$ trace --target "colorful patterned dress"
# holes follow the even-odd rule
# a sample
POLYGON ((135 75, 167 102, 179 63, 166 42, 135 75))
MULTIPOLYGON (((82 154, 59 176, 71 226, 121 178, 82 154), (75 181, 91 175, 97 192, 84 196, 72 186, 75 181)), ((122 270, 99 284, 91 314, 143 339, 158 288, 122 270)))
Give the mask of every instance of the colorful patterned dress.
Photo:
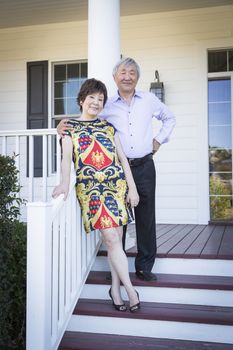
POLYGON ((70 120, 73 126, 70 136, 72 137, 74 162, 76 171, 76 193, 81 207, 84 226, 86 233, 96 229, 102 229, 121 226, 127 224, 129 221, 128 213, 126 204, 127 186, 123 169, 119 161, 116 151, 114 140, 115 129, 112 124, 104 120, 97 119, 92 121, 86 121, 70 120))

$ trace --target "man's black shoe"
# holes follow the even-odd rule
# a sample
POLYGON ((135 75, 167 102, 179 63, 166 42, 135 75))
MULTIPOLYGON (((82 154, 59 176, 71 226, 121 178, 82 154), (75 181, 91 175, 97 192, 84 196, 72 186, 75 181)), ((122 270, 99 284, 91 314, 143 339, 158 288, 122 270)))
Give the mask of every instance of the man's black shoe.
POLYGON ((157 276, 153 273, 149 271, 136 271, 136 275, 139 279, 147 281, 150 281, 157 280, 157 276))

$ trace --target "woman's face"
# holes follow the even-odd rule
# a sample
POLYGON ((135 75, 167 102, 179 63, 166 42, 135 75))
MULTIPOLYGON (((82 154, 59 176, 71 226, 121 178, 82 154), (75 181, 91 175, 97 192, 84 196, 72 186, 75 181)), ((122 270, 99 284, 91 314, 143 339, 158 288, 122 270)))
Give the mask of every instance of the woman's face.
POLYGON ((85 100, 80 102, 80 103, 82 107, 82 115, 96 116, 100 113, 103 108, 104 99, 104 95, 101 93, 100 93, 96 92, 98 93, 93 93, 91 94, 86 96, 85 100))

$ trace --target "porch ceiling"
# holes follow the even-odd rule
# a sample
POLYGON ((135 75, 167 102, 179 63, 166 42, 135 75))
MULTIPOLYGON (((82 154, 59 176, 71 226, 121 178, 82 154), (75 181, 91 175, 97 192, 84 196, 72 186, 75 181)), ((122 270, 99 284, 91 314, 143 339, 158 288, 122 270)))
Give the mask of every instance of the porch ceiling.
MULTIPOLYGON (((87 10, 88 0, 9 0, 0 0, 0 28, 16 27, 60 22, 79 21, 87 19, 87 10)), ((155 0, 121 0, 121 16, 135 15, 144 13, 163 12, 208 7, 233 4, 233 0, 155 0)))

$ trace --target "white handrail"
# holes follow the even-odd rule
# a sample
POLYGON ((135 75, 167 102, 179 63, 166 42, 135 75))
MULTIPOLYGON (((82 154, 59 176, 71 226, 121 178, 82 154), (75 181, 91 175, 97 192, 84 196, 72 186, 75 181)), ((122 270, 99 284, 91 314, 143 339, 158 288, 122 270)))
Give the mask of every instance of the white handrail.
POLYGON ((28 203, 27 207, 28 211, 27 254, 27 350, 56 350, 65 331, 84 284, 101 243, 100 237, 98 231, 94 232, 87 236, 81 227, 82 225, 79 205, 76 196, 74 176, 71 181, 70 191, 66 201, 63 200, 64 196, 62 195, 48 203, 36 202, 28 203))
POLYGON ((3 136, 28 136, 32 135, 36 136, 49 135, 56 135, 57 133, 56 129, 52 128, 48 129, 36 129, 18 130, 8 130, 0 131, 0 137, 3 136))
POLYGON ((55 178, 55 169, 54 164, 56 161, 57 169, 60 169, 61 152, 60 148, 59 139, 56 129, 31 129, 29 130, 8 130, 0 131, 0 154, 12 156, 17 155, 16 159, 15 157, 16 166, 19 171, 18 177, 20 181, 21 190, 23 198, 30 201, 36 201, 41 200, 46 203, 49 193, 49 187, 52 188, 56 183, 54 182, 59 182, 60 171, 57 172, 57 176, 55 178), (35 150, 34 152, 35 138, 35 137, 42 136, 42 148, 41 152, 42 162, 42 171, 39 177, 35 178, 34 169, 34 165, 37 165, 34 158, 35 150), (57 152, 55 161, 55 145, 57 152), (56 137, 56 144, 52 138, 56 137), (49 176, 51 179, 48 181, 49 176))

